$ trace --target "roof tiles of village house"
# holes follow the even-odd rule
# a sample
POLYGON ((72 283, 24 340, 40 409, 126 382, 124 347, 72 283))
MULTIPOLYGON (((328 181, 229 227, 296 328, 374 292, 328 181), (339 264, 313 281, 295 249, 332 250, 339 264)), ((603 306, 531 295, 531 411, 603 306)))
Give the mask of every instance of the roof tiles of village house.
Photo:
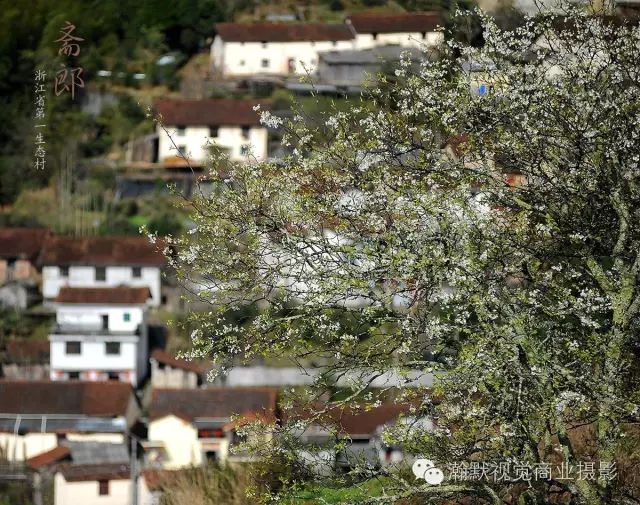
POLYGON ((93 304, 144 305, 151 296, 149 288, 145 287, 138 287, 119 286, 115 287, 85 288, 62 287, 56 299, 56 303, 81 304, 93 304))
POLYGON ((435 31, 438 26, 442 24, 441 16, 435 12, 410 12, 412 13, 390 14, 364 13, 351 15, 347 18, 347 22, 351 24, 357 33, 421 33, 435 31))
POLYGON ((354 34, 351 28, 346 24, 300 23, 217 23, 215 27, 217 34, 226 42, 300 42, 323 41, 347 41, 354 39, 354 34))
POLYGON ((46 241, 40 261, 41 265, 107 265, 148 266, 162 266, 166 263, 166 259, 162 252, 163 242, 159 241, 153 244, 145 237, 115 236, 107 237, 82 237, 52 236, 46 241))
POLYGON ((254 108, 259 105, 262 110, 268 109, 270 105, 269 101, 263 100, 213 99, 197 100, 164 99, 154 102, 154 111, 162 116, 163 123, 170 126, 260 126, 260 117, 254 108))

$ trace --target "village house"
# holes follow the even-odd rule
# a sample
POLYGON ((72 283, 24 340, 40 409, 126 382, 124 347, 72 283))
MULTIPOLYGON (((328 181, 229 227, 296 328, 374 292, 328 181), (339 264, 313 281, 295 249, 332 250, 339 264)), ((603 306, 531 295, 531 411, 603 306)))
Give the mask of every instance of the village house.
POLYGON ((266 101, 225 99, 187 100, 164 99, 155 102, 154 109, 162 117, 163 125, 157 125, 158 141, 158 160, 162 162, 173 159, 180 154, 197 163, 204 163, 210 155, 210 146, 214 145, 226 152, 231 160, 242 161, 249 157, 262 160, 268 156, 267 148, 268 142, 267 128, 260 124, 259 113, 253 108, 260 104, 263 109, 268 107, 266 101))
POLYGON ((273 388, 228 388, 214 387, 194 389, 153 389, 149 409, 148 441, 142 443, 145 450, 145 458, 148 466, 169 469, 175 469, 206 464, 208 460, 222 463, 236 461, 242 457, 230 454, 230 449, 237 440, 233 416, 236 415, 243 419, 259 417, 266 420, 275 420, 277 416, 277 390, 273 388))
POLYGON ((154 388, 183 388, 188 389, 200 387, 206 380, 206 373, 211 368, 211 364, 203 361, 193 361, 177 358, 166 352, 159 349, 153 351, 150 359, 151 369, 151 386, 154 388))
POLYGON ((438 31, 438 27, 442 25, 440 14, 433 12, 417 12, 393 14, 366 13, 353 14, 346 18, 346 23, 352 27, 355 34, 355 49, 362 49, 390 45, 397 45, 403 47, 417 47, 427 49, 439 46, 444 39, 443 31, 438 31))
POLYGON ((151 293, 150 306, 157 307, 162 303, 161 284, 161 271, 166 261, 161 249, 157 244, 152 244, 146 237, 79 237, 53 236, 46 241, 40 262, 42 266, 42 291, 45 301, 49 304, 57 298, 61 287, 99 288, 123 285, 133 287, 147 287, 151 293))
MULTIPOLYGON (((68 492, 66 481, 55 482, 55 475, 61 470, 74 466, 90 466, 94 468, 98 465, 128 465, 130 458, 126 444, 103 442, 62 440, 59 445, 52 449, 28 459, 26 463, 33 490, 33 500, 35 504, 43 504, 48 489, 53 487, 54 493, 65 496, 68 492)), ((111 496, 106 492, 103 496, 111 496)), ((107 490, 111 486, 106 486, 107 490)), ((54 504, 56 499, 54 495, 54 504)))
POLYGON ((40 275, 37 265, 37 260, 42 250, 44 244, 50 234, 49 230, 43 229, 17 228, 0 228, 0 308, 7 307, 24 310, 39 299, 38 286, 40 279, 40 275))
POLYGON ((211 56, 213 71, 225 77, 265 75, 304 75, 315 72, 318 51, 354 49, 355 36, 349 25, 343 24, 299 23, 219 23, 214 26, 217 33, 211 47, 211 56))
MULTIPOLYGON (((320 52, 318 56, 318 64, 317 75, 319 83, 341 86, 360 86, 368 79, 375 79, 378 73, 383 72, 390 73, 398 67, 401 54, 408 49, 397 45, 389 45, 364 49, 320 52)), ((415 48, 411 51, 412 61, 420 61, 425 54, 415 48)))
POLYGON ((0 454, 9 461, 23 461, 56 448, 63 440, 125 443, 127 439, 127 433, 140 414, 139 404, 130 385, 119 382, 96 382, 0 381, 0 454))
POLYGON ((150 298, 150 290, 146 287, 135 288, 124 286, 117 287, 85 288, 61 287, 56 300, 56 322, 50 334, 50 363, 52 380, 120 380, 136 386, 146 377, 148 361, 148 338, 146 318, 147 305, 150 298))
POLYGON ((131 501, 131 484, 129 463, 100 463, 99 464, 79 465, 70 464, 59 466, 55 474, 54 485, 54 505, 80 504, 85 505, 129 505, 131 501))
POLYGON ((429 431, 435 428, 431 420, 424 418, 417 418, 411 411, 411 405, 407 403, 385 403, 368 410, 345 407, 329 408, 323 416, 310 418, 311 409, 302 407, 294 410, 288 414, 290 422, 299 420, 302 427, 297 434, 301 443, 300 457, 319 472, 327 474, 337 468, 348 470, 359 464, 365 463, 373 467, 380 467, 401 462, 411 456, 404 453, 402 447, 386 445, 382 439, 384 430, 399 423, 406 423, 414 429, 429 431), (330 444, 328 449, 322 448, 336 436, 343 438, 346 442, 344 449, 337 451, 330 444))

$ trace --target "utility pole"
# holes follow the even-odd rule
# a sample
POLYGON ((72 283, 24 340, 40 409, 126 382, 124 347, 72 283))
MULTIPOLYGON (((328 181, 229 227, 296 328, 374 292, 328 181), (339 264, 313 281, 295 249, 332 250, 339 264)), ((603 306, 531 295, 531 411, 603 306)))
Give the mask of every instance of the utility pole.
POLYGON ((130 456, 130 470, 131 492, 131 505, 138 505, 138 482, 137 459, 137 437, 130 432, 130 443, 131 447, 130 456))

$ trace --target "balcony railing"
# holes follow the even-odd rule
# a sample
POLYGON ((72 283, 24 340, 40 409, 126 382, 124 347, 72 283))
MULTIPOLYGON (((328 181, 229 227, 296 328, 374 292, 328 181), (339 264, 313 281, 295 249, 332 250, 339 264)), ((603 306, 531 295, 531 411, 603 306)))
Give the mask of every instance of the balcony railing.
POLYGON ((125 336, 132 335, 139 336, 141 333, 141 328, 139 324, 134 330, 120 331, 113 330, 96 325, 81 325, 59 324, 53 324, 50 329, 50 334, 61 335, 76 335, 99 336, 125 336))

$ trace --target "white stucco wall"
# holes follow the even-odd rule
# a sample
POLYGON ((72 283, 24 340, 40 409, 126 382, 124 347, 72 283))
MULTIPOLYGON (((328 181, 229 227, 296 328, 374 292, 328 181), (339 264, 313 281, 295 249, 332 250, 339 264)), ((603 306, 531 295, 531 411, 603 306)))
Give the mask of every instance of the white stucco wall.
POLYGON ((51 377, 53 381, 57 378, 56 371, 80 371, 87 370, 110 371, 135 371, 137 358, 137 337, 99 337, 77 336, 52 336, 50 349, 51 377), (81 354, 66 354, 66 341, 81 341, 81 354), (106 341, 111 342, 120 342, 120 355, 106 355, 106 341))
POLYGON ((390 45, 399 45, 402 47, 434 47, 438 45, 445 39, 441 32, 426 32, 424 38, 421 32, 408 33, 404 32, 399 33, 381 33, 377 34, 375 40, 372 33, 360 33, 356 35, 356 42, 355 44, 357 49, 364 49, 381 46, 390 45))
POLYGON ((180 135, 176 125, 166 127, 169 135, 159 126, 157 130, 159 140, 158 145, 158 156, 160 161, 170 157, 174 157, 178 155, 173 143, 182 150, 182 154, 191 159, 199 161, 207 161, 208 155, 207 142, 217 145, 228 150, 229 158, 236 161, 247 160, 247 155, 242 152, 243 146, 248 146, 251 157, 261 160, 267 157, 268 140, 266 128, 255 126, 249 126, 248 138, 244 138, 241 126, 219 126, 216 137, 210 137, 210 128, 205 126, 194 126, 184 125, 184 134, 180 135), (168 136, 171 135, 173 142, 168 136))
POLYGON ((129 505, 131 500, 131 485, 129 479, 109 480, 109 495, 99 496, 99 483, 96 481, 67 482, 64 478, 61 473, 57 473, 54 480, 54 505, 129 505))
POLYGON ((148 430, 148 441, 163 442, 166 452, 166 458, 164 466, 167 469, 174 469, 202 464, 202 457, 197 430, 192 424, 178 417, 169 415, 150 422, 148 430))
POLYGON ((0 453, 10 461, 22 461, 54 448, 58 445, 56 434, 50 433, 28 433, 24 435, 15 435, 11 433, 0 432, 0 453))
POLYGON ((56 314, 56 322, 60 325, 79 326, 98 330, 102 328, 102 315, 108 315, 108 327, 109 331, 134 333, 137 327, 144 322, 144 307, 140 306, 108 305, 69 304, 58 304, 56 314))
POLYGON ((161 299, 161 275, 160 268, 151 266, 141 268, 141 277, 137 278, 133 277, 133 270, 131 266, 106 266, 105 281, 95 281, 95 266, 69 266, 69 277, 62 277, 58 266, 44 266, 42 270, 42 287, 44 299, 52 299, 56 298, 61 287, 65 286, 72 287, 114 287, 120 285, 124 285, 132 287, 149 287, 152 297, 149 305, 159 306, 161 299))
POLYGON ((213 67, 227 76, 241 76, 261 74, 269 74, 286 75, 290 74, 290 60, 294 74, 304 75, 308 72, 314 73, 318 62, 318 51, 355 49, 354 40, 341 41, 265 42, 224 42, 217 35, 211 49, 213 67), (268 66, 263 66, 263 60, 267 60, 268 66))

